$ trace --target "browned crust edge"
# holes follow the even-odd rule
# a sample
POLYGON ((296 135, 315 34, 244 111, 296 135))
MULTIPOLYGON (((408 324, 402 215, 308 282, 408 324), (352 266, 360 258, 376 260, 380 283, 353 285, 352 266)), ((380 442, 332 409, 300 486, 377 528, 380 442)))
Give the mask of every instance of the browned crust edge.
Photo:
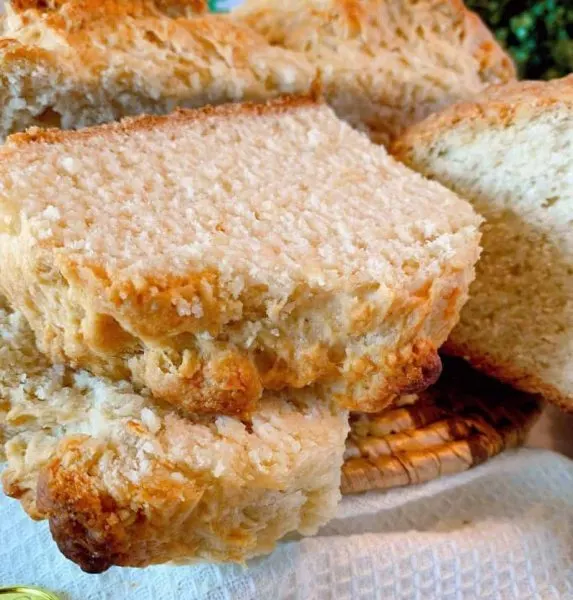
POLYGON ((387 371, 387 378, 382 385, 374 386, 365 393, 356 398, 349 396, 337 397, 341 406, 349 409, 366 413, 376 413, 390 406, 401 396, 424 391, 438 380, 442 372, 442 363, 437 350, 432 342, 426 339, 419 339, 411 345, 401 349, 394 355, 390 365, 374 365, 364 356, 362 360, 369 365, 365 368, 358 367, 353 374, 350 382, 351 386, 359 380, 367 379, 379 370, 387 371))
POLYGON ((460 10, 465 11, 468 24, 468 29, 474 42, 472 50, 472 55, 479 62, 481 71, 492 70, 499 79, 503 81, 509 81, 515 79, 517 75, 517 70, 514 62, 511 57, 496 40, 493 34, 478 14, 467 9, 467 8, 462 0, 449 0, 454 4, 458 5, 460 10))
POLYGON ((573 398, 563 394, 555 387, 536 376, 516 367, 512 364, 495 359, 490 356, 475 353, 468 344, 455 344, 449 339, 440 350, 445 354, 463 359, 475 369, 487 376, 496 379, 524 392, 541 395, 544 399, 558 407, 565 412, 573 413, 573 398))
POLYGON ((82 570, 88 573, 101 573, 113 566, 117 543, 113 538, 121 539, 123 533, 118 526, 117 519, 113 519, 113 512, 117 507, 111 497, 101 498, 99 493, 92 484, 87 474, 82 480, 77 473, 70 474, 63 470, 59 471, 59 461, 54 461, 39 473, 37 489, 37 505, 42 512, 50 514, 49 525, 52 536, 62 554, 67 558, 79 565, 82 570), (74 489, 73 498, 62 498, 52 490, 63 485, 69 496, 73 496, 70 490, 74 489), (55 479, 58 485, 52 484, 55 479), (64 501, 67 506, 61 506, 64 501))
POLYGON ((434 144, 442 135, 459 126, 466 128, 482 126, 503 128, 512 125, 518 120, 533 118, 547 111, 564 106, 573 109, 573 74, 550 82, 524 81, 490 86, 485 92, 472 101, 454 104, 416 124, 409 127, 390 147, 390 153, 403 162, 411 166, 421 168, 413 164, 413 155, 417 147, 428 147, 434 144))
POLYGON ((417 342, 413 348, 413 361, 406 363, 403 373, 397 383, 398 392, 400 396, 416 393, 424 390, 437 382, 442 372, 442 363, 437 350, 431 342, 417 342))
POLYGON ((84 141, 91 138, 116 134, 123 135, 133 132, 151 130, 157 128, 174 126, 217 118, 221 119, 237 117, 254 117, 285 114, 302 109, 316 109, 324 103, 318 98, 318 92, 302 96, 287 95, 262 103, 251 102, 237 103, 230 103, 213 106, 209 105, 198 109, 177 109, 171 114, 162 116, 146 115, 135 117, 129 117, 117 122, 90 127, 79 130, 64 131, 56 129, 45 129, 33 127, 24 132, 14 134, 8 137, 5 145, 0 151, 0 155, 9 155, 22 145, 36 143, 55 144, 68 141, 84 141))
POLYGON ((57 12, 66 7, 72 8, 75 17, 81 17, 82 15, 101 14, 109 11, 116 12, 120 9, 125 15, 134 12, 138 12, 141 8, 150 6, 167 12, 172 9, 179 10, 190 10, 195 13, 200 14, 208 11, 208 4, 206 0, 10 0, 10 5, 13 10, 20 13, 31 10, 41 13, 50 13, 57 12))

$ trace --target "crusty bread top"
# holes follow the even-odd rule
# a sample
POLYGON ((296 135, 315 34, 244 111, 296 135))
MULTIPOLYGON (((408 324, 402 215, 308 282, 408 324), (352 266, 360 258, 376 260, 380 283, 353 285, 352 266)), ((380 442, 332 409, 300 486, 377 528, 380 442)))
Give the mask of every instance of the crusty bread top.
POLYGON ((437 184, 429 183, 390 158, 386 152, 336 118, 329 108, 304 99, 284 99, 264 105, 244 104, 178 112, 168 117, 144 117, 76 132, 34 131, 12 136, 0 151, 0 184, 5 231, 14 233, 25 227, 42 248, 49 249, 57 263, 85 268, 113 281, 151 277, 158 281, 211 269, 239 295, 247 286, 264 285, 273 296, 287 297, 301 284, 325 291, 347 289, 372 281, 396 289, 416 289, 434 268, 464 240, 455 238, 464 229, 475 231, 478 219, 470 206, 437 184))
POLYGON ((111 19, 128 16, 137 17, 152 14, 163 13, 172 17, 179 16, 186 16, 208 12, 207 0, 61 0, 10 0, 6 3, 8 11, 19 15, 25 22, 31 20, 40 18, 45 20, 49 26, 59 26, 78 27, 89 21, 96 20, 111 19))
POLYGON ((235 21, 243 21, 266 38, 272 45, 298 52, 317 66, 325 97, 340 117, 369 134, 372 140, 386 145, 410 125, 454 102, 478 94, 486 85, 512 80, 516 75, 512 62, 477 16, 466 9, 461 0, 290 0, 248 0, 234 12, 235 21))
POLYGON ((472 57, 475 62, 473 69, 477 70, 483 81, 493 83, 515 78, 515 68, 510 58, 497 43, 491 33, 476 14, 468 10, 461 0, 293 0, 286 2, 280 0, 248 0, 235 10, 235 15, 265 35, 271 43, 306 52, 318 58, 336 59, 348 69, 357 68, 358 64, 346 62, 349 56, 373 60, 383 56, 387 62, 393 56, 415 57, 419 68, 425 71, 429 63, 458 70, 458 75, 469 66, 463 62, 466 57, 472 57))
POLYGON ((188 0, 107 0, 100 2, 89 0, 68 0, 44 5, 39 2, 8 6, 6 16, 2 21, 0 44, 0 103, 3 108, 0 120, 0 141, 10 134, 35 125, 74 129, 105 122, 112 122, 129 115, 167 114, 179 106, 190 107, 242 100, 263 101, 281 94, 308 94, 316 81, 316 69, 301 54, 271 46, 264 38, 242 23, 235 23, 221 15, 194 13, 202 10, 202 3, 188 0))
MULTIPOLYGON (((204 15, 206 7, 202 0, 130 0, 126 1, 110 0, 64 0, 45 6, 42 2, 26 2, 21 6, 11 3, 6 6, 6 14, 2 21, 2 35, 8 39, 13 39, 30 48, 43 48, 56 54, 62 59, 69 50, 85 53, 78 57, 83 67, 89 70, 90 64, 103 55, 110 61, 113 50, 129 49, 135 50, 140 37, 154 44, 159 57, 161 49, 179 53, 188 46, 180 29, 192 32, 197 29, 197 37, 215 45, 219 42, 233 43, 237 42, 236 53, 247 52, 249 46, 264 44, 264 40, 250 29, 235 26, 221 15, 204 15), (158 27, 168 30, 172 47, 165 46, 162 34, 155 31, 158 27), (219 37, 209 41, 209 26, 219 32, 219 37), (197 20, 185 18, 196 15, 197 20)), ((223 52, 223 47, 215 49, 223 52)), ((146 50, 140 48, 138 54, 146 50)))
POLYGON ((457 103, 429 117, 423 121, 410 127, 392 146, 391 152, 402 160, 407 160, 409 154, 416 147, 428 147, 454 127, 459 126, 464 129, 476 131, 492 128, 502 128, 518 121, 525 121, 550 110, 573 106, 573 74, 563 78, 549 81, 521 81, 491 86, 470 101, 457 103))

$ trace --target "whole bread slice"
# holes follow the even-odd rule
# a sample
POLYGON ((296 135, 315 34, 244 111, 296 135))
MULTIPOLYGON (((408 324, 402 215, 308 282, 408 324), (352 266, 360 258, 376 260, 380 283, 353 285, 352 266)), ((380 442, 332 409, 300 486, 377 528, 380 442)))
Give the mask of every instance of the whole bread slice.
POLYGON ((241 100, 261 101, 284 93, 308 93, 315 79, 317 71, 299 54, 272 47, 260 36, 245 26, 228 20, 220 15, 193 16, 194 12, 203 11, 205 2, 197 0, 54 0, 48 2, 38 0, 7 3, 0 41, 0 140, 10 133, 35 125, 75 128, 116 120, 127 115, 168 113, 178 106, 191 107, 241 100))
POLYGON ((51 364, 36 349, 32 333, 23 315, 0 308, 0 445, 5 451, 7 465, 2 476, 5 493, 19 500, 33 519, 49 519, 52 534, 63 553, 88 572, 100 572, 113 565, 142 566, 163 562, 226 561, 242 562, 255 555, 271 551, 277 540, 293 530, 309 536, 334 515, 340 496, 340 473, 349 416, 332 402, 308 390, 266 395, 259 408, 246 423, 230 417, 190 420, 156 403, 149 395, 138 395, 127 381, 117 383, 51 364))
POLYGON ((301 52, 318 67, 326 97, 339 115, 355 126, 364 129, 377 141, 387 143, 409 125, 455 101, 470 97, 488 85, 514 79, 515 71, 512 61, 500 47, 477 15, 467 10, 461 0, 288 0, 247 0, 234 13, 236 20, 241 20, 263 35, 273 45, 301 52))
POLYGON ((393 148, 395 155, 414 168, 446 185, 468 199, 486 220, 483 230, 483 253, 477 269, 478 275, 471 289, 471 298, 463 311, 461 321, 448 340, 447 351, 465 357, 478 368, 523 390, 541 393, 550 400, 569 410, 573 409, 573 196, 573 76, 549 82, 520 82, 492 88, 473 101, 454 106, 409 129, 393 148))
POLYGON ((438 350, 459 318, 479 252, 479 219, 470 205, 438 184, 431 183, 388 156, 387 152, 335 117, 330 108, 307 99, 286 99, 264 104, 236 104, 176 113, 168 117, 146 117, 74 132, 39 130, 12 136, 0 151, 0 289, 29 319, 42 350, 54 360, 117 378, 131 377, 159 397, 192 412, 243 413, 253 409, 263 389, 300 388, 319 381, 346 407, 377 412, 400 395, 425 388, 439 376, 438 350))

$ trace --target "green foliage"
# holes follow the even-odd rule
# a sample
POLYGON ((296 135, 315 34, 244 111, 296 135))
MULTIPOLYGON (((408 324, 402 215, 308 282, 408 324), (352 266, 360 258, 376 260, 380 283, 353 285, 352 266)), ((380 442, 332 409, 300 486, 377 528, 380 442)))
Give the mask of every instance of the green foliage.
POLYGON ((573 72, 573 0, 465 0, 468 7, 477 12, 495 33, 497 37, 511 53, 516 62, 521 77, 531 79, 549 79, 566 75, 573 72))

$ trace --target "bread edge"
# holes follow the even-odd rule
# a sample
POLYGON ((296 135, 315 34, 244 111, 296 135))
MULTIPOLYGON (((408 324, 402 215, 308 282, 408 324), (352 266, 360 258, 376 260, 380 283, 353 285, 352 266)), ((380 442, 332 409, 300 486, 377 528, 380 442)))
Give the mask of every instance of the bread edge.
POLYGON ((150 131, 160 127, 208 120, 217 118, 224 119, 230 119, 234 117, 255 117, 286 114, 302 109, 318 108, 327 106, 319 97, 318 92, 303 96, 287 95, 262 103, 253 102, 229 103, 214 106, 210 105, 195 109, 178 108, 174 112, 167 115, 143 115, 135 117, 128 117, 116 122, 89 127, 78 130, 70 130, 48 129, 33 127, 21 132, 13 134, 8 137, 4 146, 0 150, 0 156, 10 154, 22 146, 29 144, 42 143, 50 145, 77 140, 87 140, 91 138, 116 134, 127 134, 140 131, 150 131))
POLYGON ((56 14, 68 4, 76 4, 73 14, 74 18, 80 18, 95 13, 100 13, 106 10, 108 6, 114 3, 119 6, 123 5, 123 9, 128 11, 131 5, 140 9, 146 5, 155 7, 159 10, 163 7, 166 9, 170 7, 192 10, 196 15, 208 12, 208 4, 207 0, 80 0, 80 2, 72 0, 10 0, 5 4, 9 4, 10 8, 18 13, 24 13, 30 10, 36 11, 41 14, 56 14))
POLYGON ((496 39, 493 33, 477 13, 469 9, 465 4, 463 0, 447 0, 456 8, 465 14, 468 28, 468 36, 473 42, 470 46, 471 54, 480 64, 481 69, 485 70, 492 69, 495 74, 501 79, 508 81, 514 80, 517 76, 517 69, 514 61, 509 53, 505 51, 501 45, 496 39))
POLYGON ((573 413, 573 396, 567 396, 550 384, 545 382, 539 377, 504 361, 494 360, 486 355, 474 352, 470 348, 468 344, 457 344, 450 339, 441 347, 441 352, 446 355, 462 358, 475 369, 485 375, 505 383, 522 392, 541 395, 544 399, 568 413, 573 413))
POLYGON ((573 73, 563 78, 551 82, 535 81, 521 81, 489 86, 484 93, 473 100, 454 104, 416 124, 409 127, 391 146, 389 150, 392 155, 409 166, 413 166, 410 161, 416 147, 421 145, 429 146, 435 143, 442 133, 447 133, 458 126, 469 127, 479 125, 497 127, 508 127, 521 120, 532 118, 561 106, 573 109, 573 73), (564 93, 551 93, 554 89, 564 93), (499 92, 507 92, 505 97, 499 92))
MULTIPOLYGON (((573 74, 562 78, 551 82, 533 81, 515 82, 492 86, 473 101, 455 104, 415 125, 411 126, 390 148, 390 153, 411 168, 415 168, 413 157, 416 147, 433 145, 442 133, 446 133, 459 125, 464 127, 481 126, 508 127, 523 119, 534 118, 544 113, 564 106, 573 110, 573 74), (507 92, 505 98, 500 92, 507 92)), ((457 343, 450 338, 441 349, 445 354, 461 357, 482 373, 500 380, 522 391, 540 394, 550 402, 566 412, 573 412, 573 396, 568 396, 536 376, 505 362, 494 360, 486 355, 474 352, 468 344, 457 343)), ((427 169, 422 165, 418 170, 427 176, 427 169)))

